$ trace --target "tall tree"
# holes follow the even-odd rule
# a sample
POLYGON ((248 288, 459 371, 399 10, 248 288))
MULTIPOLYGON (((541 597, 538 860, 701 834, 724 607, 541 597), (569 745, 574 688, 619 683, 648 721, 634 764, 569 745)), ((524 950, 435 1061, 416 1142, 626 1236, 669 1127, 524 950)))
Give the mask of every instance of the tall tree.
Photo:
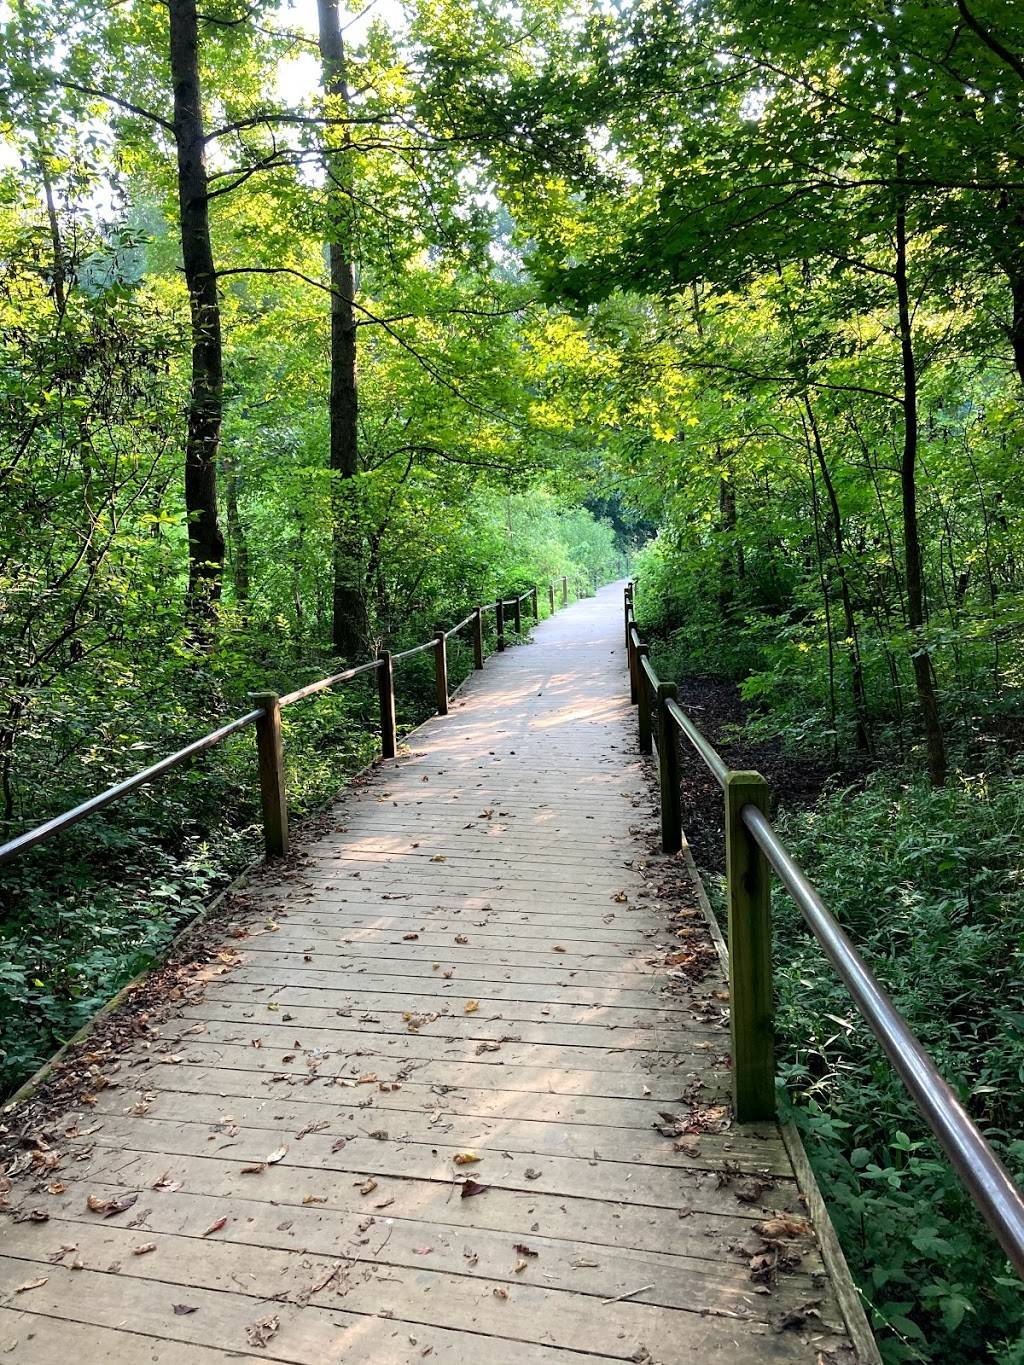
POLYGON ((324 132, 330 293, 329 465, 333 475, 332 600, 332 644, 339 654, 351 656, 366 639, 366 611, 362 588, 361 524, 357 495, 357 477, 359 473, 356 288, 353 246, 354 201, 351 194, 347 131, 333 132, 335 123, 348 112, 349 98, 345 47, 337 0, 317 0, 322 81, 328 122, 324 132))
POLYGON ((198 18, 196 0, 168 0, 170 65, 173 88, 173 130, 175 143, 183 271, 189 294, 191 325, 191 385, 188 407, 184 470, 184 495, 188 524, 189 568, 188 591, 192 610, 207 615, 221 593, 225 548, 217 507, 217 458, 223 415, 223 355, 220 305, 210 228, 208 178, 200 74, 198 18))

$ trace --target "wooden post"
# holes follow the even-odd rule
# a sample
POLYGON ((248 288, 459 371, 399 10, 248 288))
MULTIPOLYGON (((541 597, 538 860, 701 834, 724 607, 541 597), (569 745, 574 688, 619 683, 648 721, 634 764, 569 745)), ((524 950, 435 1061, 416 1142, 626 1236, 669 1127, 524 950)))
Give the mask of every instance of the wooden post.
POLYGON ((676 698, 677 689, 674 683, 660 683, 657 692, 658 746, 662 849, 667 854, 678 852, 682 846, 681 778, 678 735, 667 705, 668 700, 676 698))
POLYGON ((496 619, 497 641, 496 647, 498 652, 505 651, 504 620, 504 604, 500 597, 496 603, 496 619))
POLYGON ((531 605, 532 615, 535 622, 539 620, 538 593, 538 589, 535 584, 531 591, 531 605))
POLYGON ((478 604, 474 610, 473 623, 473 637, 474 668, 480 671, 484 666, 484 649, 482 608, 478 604))
POLYGON ((442 715, 448 715, 448 683, 446 641, 446 635, 444 631, 438 631, 435 637, 435 670, 437 714, 442 715))
POLYGON ((382 755, 386 760, 396 757, 397 737, 392 656, 390 651, 382 650, 378 652, 380 667, 376 670, 379 696, 382 755))
POLYGON ((562 576, 562 605, 567 607, 568 601, 568 581, 566 576, 562 576))
POLYGON ((643 667, 643 659, 649 656, 649 646, 640 644, 634 651, 638 698, 638 747, 641 754, 652 754, 651 699, 649 692, 648 680, 643 667))
POLYGON ((555 614, 555 591, 553 583, 549 583, 548 587, 549 599, 549 606, 551 615, 555 614))
POLYGON ((769 867, 763 853, 739 817, 743 807, 748 804, 768 813, 769 795, 766 781, 758 772, 740 771, 727 774, 725 793, 726 852, 730 1008, 732 1049, 732 1075, 735 1115, 738 1122, 768 1121, 775 1116, 771 918, 769 867))
POLYGON ((628 584, 624 590, 625 642, 628 650, 630 642, 630 628, 632 621, 633 607, 632 588, 628 584))
POLYGON ((521 634, 522 623, 521 618, 521 599, 517 596, 513 602, 513 629, 517 635, 521 634))
POLYGON ((627 647, 627 658, 629 674, 630 700, 631 704, 636 705, 638 700, 638 670, 636 652, 637 648, 634 644, 632 630, 629 635, 627 647))
POLYGON ((288 852, 288 818, 281 713, 278 694, 271 692, 261 692, 252 695, 256 705, 263 708, 264 715, 256 721, 256 735, 264 834, 265 851, 268 858, 283 856, 288 852))

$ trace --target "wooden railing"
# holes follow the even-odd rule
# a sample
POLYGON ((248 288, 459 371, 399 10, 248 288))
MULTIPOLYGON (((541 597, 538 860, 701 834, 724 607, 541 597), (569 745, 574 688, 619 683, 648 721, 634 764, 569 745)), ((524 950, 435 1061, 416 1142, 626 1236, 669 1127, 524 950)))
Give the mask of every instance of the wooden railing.
POLYGON ((625 588, 624 621, 631 699, 638 708, 638 747, 643 754, 657 748, 663 851, 672 854, 682 849, 680 738, 684 738, 722 787, 726 841, 725 866, 733 1092, 736 1117, 741 1122, 768 1120, 775 1116, 771 912, 770 873, 774 870, 806 921, 977 1206, 1019 1274, 1024 1278, 1024 1199, 999 1160, 800 867, 789 853, 769 817, 769 787, 760 772, 732 771, 678 703, 675 684, 660 681, 637 630, 633 584, 625 588))
MULTIPOLYGON (((326 677, 282 695, 268 691, 252 694, 254 708, 165 758, 69 810, 0 845, 0 866, 177 768, 249 726, 255 726, 265 847, 267 857, 283 856, 288 850, 288 811, 281 718, 282 709, 367 673, 376 673, 378 685, 382 758, 393 758, 398 750, 394 687, 394 665, 429 650, 434 653, 437 714, 447 715, 449 697, 447 640, 471 626, 475 670, 484 668, 484 616, 494 611, 498 652, 506 648, 506 626, 510 620, 514 633, 521 633, 523 604, 527 603, 534 622, 539 618, 537 585, 523 593, 479 606, 450 630, 437 632, 433 638, 396 654, 382 649, 375 659, 326 677)), ((569 603, 570 581, 564 576, 548 584, 550 611, 555 613, 556 595, 563 607, 569 603)), ((591 587, 581 579, 571 585, 578 596, 583 597, 591 587)), ((597 590, 597 575, 593 575, 593 590, 597 590)))

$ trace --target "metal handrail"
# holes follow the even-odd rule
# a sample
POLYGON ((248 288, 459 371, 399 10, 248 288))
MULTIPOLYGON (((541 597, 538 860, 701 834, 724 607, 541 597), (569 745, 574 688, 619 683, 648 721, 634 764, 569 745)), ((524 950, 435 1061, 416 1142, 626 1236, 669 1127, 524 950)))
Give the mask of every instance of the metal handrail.
POLYGON ((369 662, 317 681, 280 697, 279 705, 283 707, 346 681, 350 680, 363 673, 377 669, 381 666, 379 658, 369 662))
POLYGON ((391 655, 392 663, 397 663, 403 660, 413 657, 418 654, 436 648, 437 642, 435 638, 404 651, 391 655))
POLYGON ((741 808, 740 817, 802 914, 973 1199, 1017 1271, 1024 1277, 1024 1199, 1009 1175, 837 921, 783 844, 767 816, 749 803, 741 808))
MULTIPOLYGON (((747 801, 738 807, 738 819, 792 898, 962 1182, 1015 1269, 1024 1279, 1024 1196, 854 946, 783 843, 767 815, 756 805, 747 801)), ((674 699, 664 702, 666 711, 724 790, 737 778, 704 735, 674 699)), ((631 653, 640 646, 631 598, 627 596, 626 615, 631 653)), ((638 660, 649 679, 658 677, 644 654, 638 660)))
POLYGON ((474 611, 456 625, 445 632, 446 638, 450 638, 475 620, 476 612, 474 611))
MULTIPOLYGON (((267 709, 260 707, 196 740, 170 756, 96 795, 77 806, 0 845, 0 864, 37 845, 192 758, 248 725, 267 718, 267 709)), ((368 672, 380 670, 383 661, 378 658, 311 683, 275 699, 277 709, 287 706, 368 672)), ((391 656, 391 664, 396 663, 437 647, 439 642, 436 638, 391 656)), ((450 631, 443 633, 446 639, 473 621, 476 615, 474 611, 450 631)), ((480 607, 481 614, 504 604, 505 598, 480 607)), ((517 598, 509 598, 508 602, 521 602, 532 597, 532 589, 517 598)))
POLYGON ((0 864, 37 845, 133 791, 168 772, 264 716, 264 708, 257 708, 195 741, 180 750, 110 788, 84 801, 74 808, 51 819, 0 846, 0 864))
POLYGON ((718 783, 724 790, 729 770, 727 766, 707 739, 693 721, 689 718, 676 701, 670 699, 667 703, 667 710, 680 731, 686 738, 712 773, 718 783))

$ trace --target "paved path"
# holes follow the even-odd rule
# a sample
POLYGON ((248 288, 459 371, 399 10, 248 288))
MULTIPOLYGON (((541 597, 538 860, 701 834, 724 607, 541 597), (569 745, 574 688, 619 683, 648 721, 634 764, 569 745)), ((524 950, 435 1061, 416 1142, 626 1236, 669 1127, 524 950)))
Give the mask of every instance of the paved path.
POLYGON ((206 973, 106 1075, 93 1103, 46 1130, 60 1164, 11 1196, 21 1209, 43 1208, 49 1221, 8 1223, 0 1257, 0 1352, 11 1361, 191 1365, 242 1359, 354 1365, 591 1365, 613 1361, 731 1365, 853 1361, 784 1147, 774 1128, 738 1130, 728 1125, 725 987, 681 858, 667 863, 648 850, 652 805, 624 683, 620 592, 614 587, 540 625, 533 644, 493 657, 440 717, 412 735, 409 751, 349 791, 301 855, 251 883, 248 915, 206 973), (103 1217, 103 1202, 134 1195, 134 1204, 103 1217), (694 983, 686 975, 702 955, 712 970, 694 983), (683 881, 683 900, 666 893, 671 880, 683 881))

